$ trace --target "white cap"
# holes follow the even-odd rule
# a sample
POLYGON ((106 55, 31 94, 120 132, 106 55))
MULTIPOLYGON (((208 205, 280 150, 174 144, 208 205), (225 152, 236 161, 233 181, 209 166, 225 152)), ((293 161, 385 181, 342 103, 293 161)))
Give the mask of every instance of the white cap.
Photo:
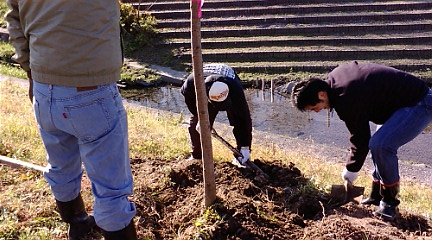
POLYGON ((209 90, 209 98, 211 101, 220 102, 226 100, 229 92, 229 89, 227 84, 222 82, 217 81, 213 83, 209 90))

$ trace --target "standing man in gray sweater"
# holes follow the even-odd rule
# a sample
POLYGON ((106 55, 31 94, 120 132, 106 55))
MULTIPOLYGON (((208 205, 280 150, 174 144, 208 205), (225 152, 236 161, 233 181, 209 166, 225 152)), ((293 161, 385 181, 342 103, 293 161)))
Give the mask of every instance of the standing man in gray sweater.
POLYGON ((32 102, 41 137, 47 153, 48 169, 44 174, 54 196, 62 219, 69 224, 68 239, 82 239, 96 224, 102 229, 105 239, 137 239, 133 219, 136 213, 135 205, 128 200, 133 190, 133 180, 129 161, 127 116, 116 83, 120 78, 120 71, 123 59, 120 32, 120 13, 118 0, 94 0, 90 1, 44 0, 37 1, 25 0, 7 0, 9 11, 6 15, 10 37, 10 42, 15 48, 14 60, 26 71, 30 82, 29 96, 32 102), (82 163, 92 184, 92 192, 94 196, 94 217, 87 214, 80 192, 83 171, 82 163))

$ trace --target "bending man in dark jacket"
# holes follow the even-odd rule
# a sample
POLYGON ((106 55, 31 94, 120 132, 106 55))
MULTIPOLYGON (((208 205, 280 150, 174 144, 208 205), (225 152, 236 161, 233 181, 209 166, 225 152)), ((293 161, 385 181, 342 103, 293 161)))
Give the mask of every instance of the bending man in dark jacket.
POLYGON ((423 81, 410 74, 393 68, 371 63, 360 64, 355 62, 339 66, 329 73, 327 80, 311 79, 297 83, 294 87, 292 95, 293 105, 302 111, 313 111, 318 112, 323 109, 335 109, 340 118, 344 121, 350 133, 351 151, 347 165, 342 174, 343 179, 352 182, 356 179, 359 171, 362 167, 370 149, 375 168, 372 174, 373 180, 371 195, 362 201, 363 204, 373 204, 379 206, 374 214, 388 220, 393 219, 397 213, 397 207, 400 202, 396 197, 399 190, 399 176, 397 150, 403 145, 412 140, 424 130, 432 120, 432 92, 423 81), (371 136, 369 121, 383 125, 371 136))
MULTIPOLYGON (((252 126, 249 108, 247 103, 239 77, 232 68, 224 64, 208 64, 203 66, 203 72, 205 80, 206 92, 209 99, 208 109, 210 124, 212 126, 219 111, 226 111, 231 126, 233 126, 233 133, 235 137, 237 146, 244 158, 239 159, 240 163, 244 163, 250 159, 250 150, 252 138, 252 126)), ((201 159, 202 157, 199 131, 197 131, 198 119, 194 81, 194 75, 190 74, 185 81, 180 91, 184 95, 186 104, 192 115, 190 119, 189 131, 192 150, 190 159, 201 159)))

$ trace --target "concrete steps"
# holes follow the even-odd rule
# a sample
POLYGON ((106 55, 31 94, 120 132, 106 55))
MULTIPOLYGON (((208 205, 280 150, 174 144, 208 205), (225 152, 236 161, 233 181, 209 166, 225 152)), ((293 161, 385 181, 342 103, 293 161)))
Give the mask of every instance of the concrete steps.
MULTIPOLYGON (((309 14, 350 13, 373 12, 382 13, 388 11, 408 11, 429 9, 432 7, 432 3, 416 3, 404 4, 400 3, 396 4, 386 4, 381 3, 377 4, 367 4, 345 5, 320 5, 284 6, 269 6, 247 7, 242 7, 234 8, 223 5, 219 8, 203 8, 202 12, 206 19, 202 19, 204 23, 209 18, 233 17, 240 16, 245 16, 249 17, 260 16, 267 14, 276 15, 298 15, 309 14)), ((142 10, 151 11, 153 16, 154 16, 158 19, 190 19, 190 11, 189 7, 184 9, 172 9, 160 11, 156 11, 151 8, 147 9, 140 7, 142 10)))
MULTIPOLYGON (((253 73, 288 73, 299 72, 322 73, 327 72, 335 68, 340 64, 346 63, 346 61, 324 61, 296 61, 274 62, 233 62, 229 65, 235 66, 236 70, 240 72, 253 73), (271 69, 271 72, 268 70, 271 69)), ((406 58, 402 59, 395 60, 387 59, 375 59, 375 61, 390 66, 408 71, 413 72, 425 71, 432 68, 432 58, 419 60, 417 59, 409 59, 406 58)))
MULTIPOLYGON (((257 26, 221 28, 201 28, 201 37, 203 41, 206 38, 213 38, 238 37, 242 37, 245 39, 257 36, 297 36, 301 35, 306 36, 317 36, 317 37, 330 35, 351 36, 358 36, 370 33, 385 34, 391 32, 399 32, 403 31, 408 34, 413 34, 414 37, 419 32, 423 32, 431 34, 432 26, 431 20, 419 21, 415 22, 411 21, 407 22, 378 23, 348 24, 330 24, 314 25, 292 26, 275 26, 263 27, 257 26)), ((161 29, 160 35, 166 38, 190 38, 190 33, 189 28, 183 28, 173 29, 161 29)))
MULTIPOLYGON (((246 16, 248 17, 242 16, 233 18, 229 17, 223 19, 215 18, 211 18, 201 23, 201 27, 218 27, 241 26, 248 26, 252 25, 257 26, 285 25, 312 24, 337 23, 373 22, 384 21, 415 21, 419 19, 432 19, 432 11, 420 11, 404 13, 400 11, 387 13, 381 13, 373 15, 365 14, 352 14, 346 13, 335 16, 330 15, 320 16, 302 15, 304 16, 283 16, 267 15, 254 17, 246 16)), ((158 21, 158 28, 188 28, 190 25, 190 20, 186 19, 175 20, 170 19, 158 21)))
MULTIPOLYGON (((354 60, 375 62, 391 65, 406 70, 417 71, 429 68, 432 62, 432 0, 392 1, 338 0, 334 1, 318 0, 205 0, 201 22, 202 53, 204 62, 227 62, 240 71, 259 73, 281 73, 289 71, 299 71, 318 72, 327 71, 343 62, 354 60)), ((190 0, 178 1, 160 0, 156 2, 147 0, 135 1, 129 0, 137 9, 148 12, 157 18, 160 35, 169 40, 159 46, 166 48, 174 48, 178 58, 190 65, 190 0)))
MULTIPOLYGON (((394 36, 383 37, 379 36, 369 37, 368 36, 359 38, 354 36, 343 37, 333 36, 323 36, 319 38, 313 37, 306 37, 300 36, 296 38, 291 36, 285 37, 285 36, 269 38, 264 36, 260 37, 259 36, 252 39, 232 38, 226 38, 222 39, 216 38, 210 38, 202 40, 201 44, 203 49, 218 49, 222 45, 226 48, 247 48, 271 46, 320 46, 324 45, 329 46, 352 45, 358 46, 393 45, 403 45, 410 41, 413 44, 423 44, 428 42, 432 42, 432 36, 426 35, 421 35, 420 32, 418 36, 405 35, 401 34, 394 36)), ((190 48, 190 40, 180 39, 172 39, 169 44, 173 47, 178 48, 190 48)))

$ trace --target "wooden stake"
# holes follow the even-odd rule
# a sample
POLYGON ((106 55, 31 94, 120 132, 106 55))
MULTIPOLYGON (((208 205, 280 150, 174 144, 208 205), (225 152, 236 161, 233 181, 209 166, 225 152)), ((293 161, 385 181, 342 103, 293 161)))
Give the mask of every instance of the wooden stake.
POLYGON ((271 86, 270 90, 271 100, 272 104, 274 101, 274 81, 272 78, 271 82, 271 86))
POLYGON ((212 205, 216 199, 216 192, 214 172, 214 167, 211 138, 210 125, 208 111, 208 103, 203 76, 203 68, 201 44, 201 27, 199 14, 201 13, 201 0, 191 0, 191 38, 192 62, 194 77, 194 81, 199 122, 201 131, 200 133, 203 162, 203 175, 205 198, 205 206, 208 207, 212 205))

